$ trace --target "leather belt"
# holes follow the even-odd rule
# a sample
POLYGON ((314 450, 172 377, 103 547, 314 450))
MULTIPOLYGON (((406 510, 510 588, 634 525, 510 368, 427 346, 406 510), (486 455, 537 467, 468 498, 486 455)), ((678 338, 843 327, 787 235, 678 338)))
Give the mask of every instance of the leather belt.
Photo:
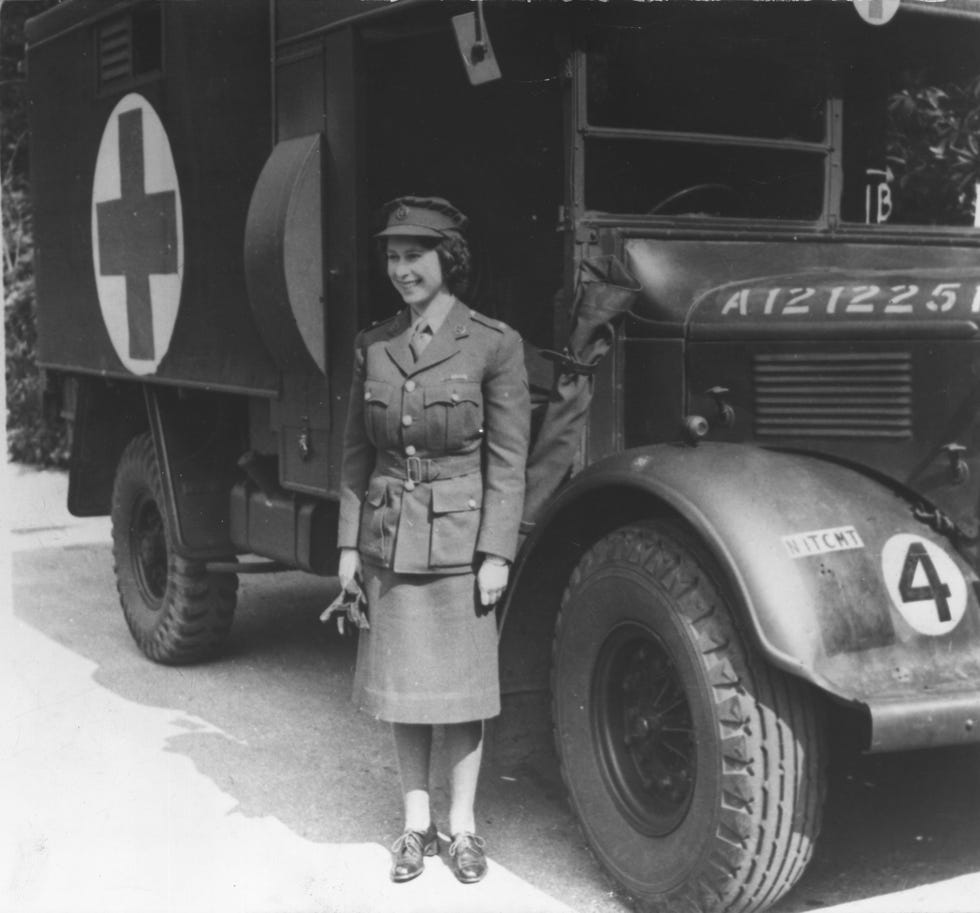
POLYGON ((431 459, 414 456, 404 457, 386 450, 378 454, 376 469, 377 473, 387 475, 417 484, 468 475, 480 471, 481 465, 481 456, 479 450, 469 454, 449 455, 431 459))

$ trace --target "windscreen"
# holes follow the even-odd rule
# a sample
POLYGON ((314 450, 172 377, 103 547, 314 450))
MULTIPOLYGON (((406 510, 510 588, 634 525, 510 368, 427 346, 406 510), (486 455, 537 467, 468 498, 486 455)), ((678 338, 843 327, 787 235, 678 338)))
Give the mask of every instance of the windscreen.
POLYGON ((749 218, 816 219, 822 212, 827 129, 828 64, 810 24, 816 18, 793 4, 670 4, 595 14, 588 26, 586 112, 589 128, 586 149, 586 207, 593 209, 631 213, 711 215, 749 218))
POLYGON ((708 3, 618 4, 592 14, 579 37, 586 50, 585 115, 585 202, 588 209, 617 213, 719 217, 757 220, 834 221, 877 227, 972 228, 980 223, 977 200, 980 177, 980 26, 975 18, 901 8, 892 22, 876 27, 864 22, 849 4, 749 3, 708 3))

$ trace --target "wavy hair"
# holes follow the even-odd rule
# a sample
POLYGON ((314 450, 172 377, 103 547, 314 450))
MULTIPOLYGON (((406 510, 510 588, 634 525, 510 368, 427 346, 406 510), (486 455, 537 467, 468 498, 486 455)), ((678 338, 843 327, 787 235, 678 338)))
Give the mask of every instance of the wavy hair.
POLYGON ((471 269, 471 253, 467 242, 461 235, 449 235, 435 243, 435 249, 439 258, 447 288, 453 295, 464 294, 468 291, 471 269))

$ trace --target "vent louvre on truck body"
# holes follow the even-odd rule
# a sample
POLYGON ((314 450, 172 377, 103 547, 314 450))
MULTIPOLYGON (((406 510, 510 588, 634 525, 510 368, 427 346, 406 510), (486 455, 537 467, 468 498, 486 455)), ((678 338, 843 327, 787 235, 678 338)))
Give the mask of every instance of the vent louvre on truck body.
POLYGON ((162 15, 160 6, 143 4, 123 14, 98 23, 95 27, 96 54, 98 86, 100 93, 120 91, 160 75, 162 71, 163 51, 162 15))
POLYGON ((98 31, 99 87, 103 88, 133 76, 133 48, 132 21, 129 16, 123 16, 101 24, 98 31))
POLYGON ((874 439, 909 439, 912 435, 912 378, 911 355, 906 352, 819 353, 755 354, 753 361, 756 435, 760 437, 824 437, 874 439))

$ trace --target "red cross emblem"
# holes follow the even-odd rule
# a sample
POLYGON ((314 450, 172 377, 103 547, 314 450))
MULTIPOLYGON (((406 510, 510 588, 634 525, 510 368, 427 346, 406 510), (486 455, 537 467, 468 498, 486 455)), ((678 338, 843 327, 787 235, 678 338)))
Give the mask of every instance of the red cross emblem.
POLYGON ((179 189, 171 149, 163 126, 148 100, 134 93, 125 97, 115 108, 105 127, 97 161, 92 203, 93 253, 96 280, 103 317, 115 350, 128 369, 141 375, 155 372, 168 348, 178 309, 183 266, 181 211, 179 189))

